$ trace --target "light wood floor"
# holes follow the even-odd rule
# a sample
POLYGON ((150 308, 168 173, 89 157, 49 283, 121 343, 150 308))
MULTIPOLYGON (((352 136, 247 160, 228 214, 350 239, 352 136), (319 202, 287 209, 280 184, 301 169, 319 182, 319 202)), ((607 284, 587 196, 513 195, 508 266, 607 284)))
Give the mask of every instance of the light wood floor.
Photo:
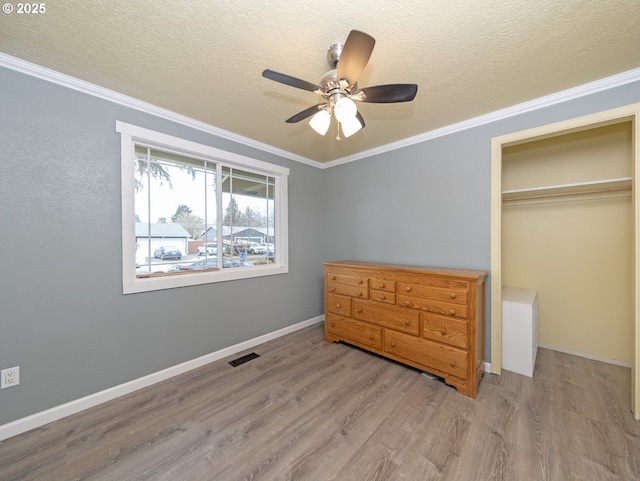
POLYGON ((322 325, 316 325, 253 348, 261 357, 234 368, 222 360, 0 443, 0 480, 61 480, 167 480, 176 481, 295 480, 386 481, 399 480, 522 481, 549 480, 640 480, 640 425, 630 413, 630 369, 540 349, 534 379, 503 371, 502 376, 484 375, 476 400, 465 397, 438 380, 430 380, 411 369, 343 344, 324 343, 322 325))

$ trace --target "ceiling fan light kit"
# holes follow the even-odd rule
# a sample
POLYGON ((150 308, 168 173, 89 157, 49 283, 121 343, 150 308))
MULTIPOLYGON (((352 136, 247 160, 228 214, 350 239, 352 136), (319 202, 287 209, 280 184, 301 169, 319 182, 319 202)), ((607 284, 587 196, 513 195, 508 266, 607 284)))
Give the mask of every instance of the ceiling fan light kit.
POLYGON ((330 113, 326 110, 321 110, 312 117, 309 122, 310 126, 319 134, 324 136, 328 130, 331 121, 331 117, 330 113))
POLYGON ((342 123, 354 118, 357 113, 357 108, 354 102, 349 98, 345 96, 338 99, 335 105, 334 110, 335 116, 338 121, 342 123))
POLYGON ((318 85, 284 74, 267 69, 262 72, 263 77, 280 83, 312 92, 322 97, 324 102, 298 113, 286 120, 287 123, 296 123, 311 116, 309 124, 319 135, 325 135, 329 128, 332 114, 334 114, 341 127, 345 137, 349 137, 364 127, 365 123, 354 101, 373 103, 392 103, 412 101, 417 93, 417 84, 391 84, 359 89, 357 85, 357 81, 369 60, 376 40, 368 34, 353 29, 344 44, 332 44, 326 56, 331 70, 325 74, 318 85))
POLYGON ((345 137, 349 137, 358 131, 363 127, 359 120, 355 116, 341 123, 342 130, 345 137))

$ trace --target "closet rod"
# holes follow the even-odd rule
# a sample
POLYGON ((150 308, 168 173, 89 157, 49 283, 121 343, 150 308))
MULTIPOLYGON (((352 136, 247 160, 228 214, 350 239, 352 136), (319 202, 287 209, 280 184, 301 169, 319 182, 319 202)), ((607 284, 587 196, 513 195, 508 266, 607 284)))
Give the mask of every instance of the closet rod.
POLYGON ((513 197, 508 199, 504 199, 503 202, 507 202, 525 200, 541 199, 546 198, 560 197, 581 195, 603 193, 613 192, 620 191, 630 191, 632 186, 624 186, 622 187, 609 188, 601 189, 597 189, 578 191, 567 192, 563 192, 544 194, 524 196, 513 197))

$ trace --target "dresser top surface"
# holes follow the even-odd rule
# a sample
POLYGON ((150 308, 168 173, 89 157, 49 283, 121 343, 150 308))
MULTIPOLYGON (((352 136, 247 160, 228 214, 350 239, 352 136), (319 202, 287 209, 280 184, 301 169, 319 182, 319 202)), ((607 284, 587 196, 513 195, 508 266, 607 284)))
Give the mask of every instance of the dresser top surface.
POLYGON ((476 279, 482 279, 488 275, 488 271, 482 270, 452 268, 425 266, 402 264, 386 263, 360 261, 344 260, 339 261, 325 262, 324 266, 355 267, 376 270, 385 269, 427 274, 436 275, 455 276, 476 279))

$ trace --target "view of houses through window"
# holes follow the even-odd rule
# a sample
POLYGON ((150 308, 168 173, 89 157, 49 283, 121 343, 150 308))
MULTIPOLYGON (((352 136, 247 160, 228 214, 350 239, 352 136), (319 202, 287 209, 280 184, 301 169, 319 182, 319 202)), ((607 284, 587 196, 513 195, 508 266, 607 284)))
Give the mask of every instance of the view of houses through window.
POLYGON ((136 144, 134 148, 135 156, 135 258, 137 278, 192 274, 199 271, 214 272, 226 269, 243 269, 274 264, 276 251, 275 224, 275 177, 229 166, 203 158, 187 156, 136 144))

